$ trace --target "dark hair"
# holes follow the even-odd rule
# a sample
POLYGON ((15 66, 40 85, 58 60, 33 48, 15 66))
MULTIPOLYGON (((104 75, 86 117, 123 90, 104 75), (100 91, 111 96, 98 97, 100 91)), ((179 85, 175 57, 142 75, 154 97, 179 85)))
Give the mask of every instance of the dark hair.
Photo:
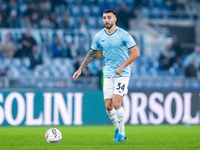
POLYGON ((116 13, 115 10, 111 9, 108 9, 103 12, 104 13, 113 13, 116 17, 116 13))

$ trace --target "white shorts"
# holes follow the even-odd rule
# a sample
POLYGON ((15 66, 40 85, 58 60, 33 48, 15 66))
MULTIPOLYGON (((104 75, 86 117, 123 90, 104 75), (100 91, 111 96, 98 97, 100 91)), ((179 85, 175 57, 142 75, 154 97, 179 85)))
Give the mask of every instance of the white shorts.
POLYGON ((106 99, 113 98, 113 94, 116 94, 122 96, 126 95, 128 93, 128 89, 129 77, 119 77, 115 78, 104 78, 103 91, 104 95, 104 99, 106 99))

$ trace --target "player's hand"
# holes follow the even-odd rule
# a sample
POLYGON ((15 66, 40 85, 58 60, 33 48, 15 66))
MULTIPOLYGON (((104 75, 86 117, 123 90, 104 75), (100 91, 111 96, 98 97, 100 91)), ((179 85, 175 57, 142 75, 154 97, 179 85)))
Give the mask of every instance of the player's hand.
POLYGON ((72 77, 76 82, 77 79, 80 75, 82 71, 83 70, 78 69, 73 75, 72 77))
POLYGON ((122 67, 118 67, 115 71, 117 75, 121 75, 121 73, 123 70, 123 68, 122 67))

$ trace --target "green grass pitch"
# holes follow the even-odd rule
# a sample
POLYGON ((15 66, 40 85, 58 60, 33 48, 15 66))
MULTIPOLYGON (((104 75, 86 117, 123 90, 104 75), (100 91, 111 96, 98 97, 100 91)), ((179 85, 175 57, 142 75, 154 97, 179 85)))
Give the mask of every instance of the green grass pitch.
POLYGON ((195 150, 200 149, 200 126, 196 125, 194 126, 186 127, 182 125, 178 125, 170 126, 171 125, 151 126, 148 125, 144 126, 134 126, 126 125, 127 139, 122 143, 113 143, 114 130, 114 126, 54 126, 61 131, 62 135, 62 139, 60 143, 47 143, 45 140, 45 133, 50 127, 0 127, 0 150, 54 150, 52 149, 59 150, 117 150, 155 150, 195 150))

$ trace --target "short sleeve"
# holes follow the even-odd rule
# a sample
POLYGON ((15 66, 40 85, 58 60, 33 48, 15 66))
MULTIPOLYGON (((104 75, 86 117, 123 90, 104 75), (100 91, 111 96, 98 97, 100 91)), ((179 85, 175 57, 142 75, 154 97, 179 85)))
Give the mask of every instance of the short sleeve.
POLYGON ((96 34, 93 39, 91 46, 91 49, 96 50, 98 50, 100 47, 98 40, 99 42, 98 37, 98 35, 96 34))
POLYGON ((135 41, 132 37, 128 32, 125 32, 124 36, 123 34, 125 45, 126 43, 126 47, 129 48, 136 46, 136 42, 135 41))

